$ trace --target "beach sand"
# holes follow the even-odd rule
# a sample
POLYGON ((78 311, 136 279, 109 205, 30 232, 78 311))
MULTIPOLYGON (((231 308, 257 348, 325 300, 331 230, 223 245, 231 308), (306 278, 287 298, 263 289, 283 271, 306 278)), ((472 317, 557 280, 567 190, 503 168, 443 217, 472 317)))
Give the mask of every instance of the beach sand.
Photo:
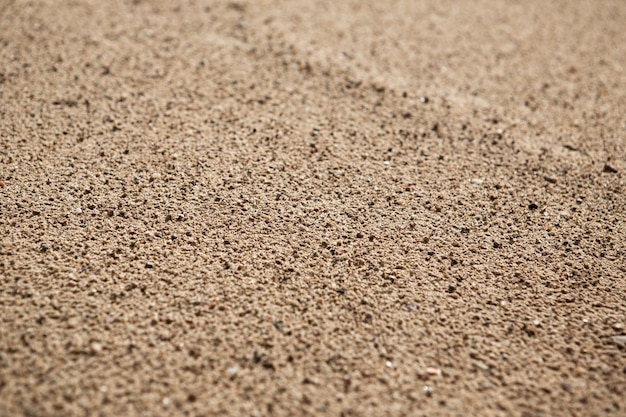
POLYGON ((329 1, 86 1, 2 0, 0 6, 0 416, 300 416, 625 416, 626 404, 626 3, 620 0, 576 1, 329 1))

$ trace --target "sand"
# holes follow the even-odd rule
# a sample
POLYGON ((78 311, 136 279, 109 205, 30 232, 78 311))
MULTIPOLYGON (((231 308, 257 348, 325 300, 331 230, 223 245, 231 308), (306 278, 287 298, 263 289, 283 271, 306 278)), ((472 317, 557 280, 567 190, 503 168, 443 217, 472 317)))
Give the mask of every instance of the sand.
POLYGON ((2 0, 0 4, 0 416, 8 416, 556 416, 626 416, 626 5, 623 1, 391 1, 86 1, 2 0))

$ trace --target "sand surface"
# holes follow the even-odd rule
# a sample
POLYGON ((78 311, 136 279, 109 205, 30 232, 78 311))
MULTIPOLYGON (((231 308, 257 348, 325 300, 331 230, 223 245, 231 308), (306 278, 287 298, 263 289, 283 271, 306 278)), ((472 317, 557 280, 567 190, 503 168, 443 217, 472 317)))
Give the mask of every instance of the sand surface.
POLYGON ((192 1, 0 0, 0 416, 525 416, 626 416, 626 2, 620 0, 570 1, 302 0, 192 1))

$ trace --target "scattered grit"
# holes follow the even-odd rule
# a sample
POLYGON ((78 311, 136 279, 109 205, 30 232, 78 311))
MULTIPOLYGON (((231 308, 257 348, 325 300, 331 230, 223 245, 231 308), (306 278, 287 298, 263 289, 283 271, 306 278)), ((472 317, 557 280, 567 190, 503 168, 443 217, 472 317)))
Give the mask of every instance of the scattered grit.
POLYGON ((0 416, 208 416, 212 415, 271 416, 316 415, 341 416, 626 416, 626 194, 626 4, 623 0, 569 1, 258 0, 238 1, 1 1, 0 6, 0 416))

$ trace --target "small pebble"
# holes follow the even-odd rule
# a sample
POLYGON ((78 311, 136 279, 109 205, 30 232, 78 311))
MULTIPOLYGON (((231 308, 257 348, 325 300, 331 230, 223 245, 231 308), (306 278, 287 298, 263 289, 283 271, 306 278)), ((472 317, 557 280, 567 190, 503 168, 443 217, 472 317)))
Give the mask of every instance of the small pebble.
POLYGON ((145 267, 149 269, 153 268, 154 266, 155 265, 151 262, 146 262, 145 267))
POLYGON ((429 376, 434 377, 438 377, 442 375, 442 373, 441 369, 434 367, 427 367, 426 370, 426 374, 429 376))
POLYGON ((489 366, 482 362, 478 361, 473 364, 477 367, 477 368, 483 371, 487 371, 490 369, 489 366))
POLYGON ((153 180, 157 180, 161 178, 161 174, 159 172, 155 172, 151 174, 151 179, 153 180))
POLYGON ((94 342, 95 343, 91 343, 90 348, 91 353, 94 355, 101 353, 103 349, 103 347, 100 343, 94 342))
POLYGON ((608 164, 605 164, 603 168, 603 172, 606 173, 617 173, 618 171, 617 169, 612 166, 608 164))
POLYGON ((407 303, 405 306, 406 311, 411 312, 413 312, 417 310, 419 306, 417 302, 414 301, 407 303))
POLYGON ((614 336, 613 339, 615 343, 619 346, 623 346, 626 347, 626 335, 622 335, 618 336, 614 336))
POLYGON ((479 178, 473 178, 469 181, 473 184, 480 185, 484 183, 484 180, 479 178))

